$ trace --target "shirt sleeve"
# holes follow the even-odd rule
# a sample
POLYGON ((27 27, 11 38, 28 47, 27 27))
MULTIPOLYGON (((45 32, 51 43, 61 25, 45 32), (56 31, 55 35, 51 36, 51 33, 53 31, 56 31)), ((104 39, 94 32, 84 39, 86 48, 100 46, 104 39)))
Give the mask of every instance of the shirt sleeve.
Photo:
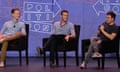
POLYGON ((75 32, 74 24, 71 23, 70 26, 70 31, 72 35, 76 35, 75 32))
POLYGON ((23 22, 21 29, 21 31, 25 36, 26 34, 25 24, 23 22))
POLYGON ((52 34, 56 34, 55 22, 52 27, 51 35, 52 34))
POLYGON ((0 32, 2 34, 4 34, 7 27, 6 26, 7 23, 4 23, 2 28, 0 32))
POLYGON ((112 33, 116 33, 117 35, 118 31, 118 27, 116 25, 113 29, 112 33))

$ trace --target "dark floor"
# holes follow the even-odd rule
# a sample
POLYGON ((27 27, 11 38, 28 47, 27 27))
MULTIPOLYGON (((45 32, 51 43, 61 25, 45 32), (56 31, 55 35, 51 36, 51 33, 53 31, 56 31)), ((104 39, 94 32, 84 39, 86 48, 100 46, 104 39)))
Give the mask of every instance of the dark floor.
MULTIPOLYGON (((65 69, 63 66, 63 60, 61 57, 59 61, 60 61, 60 65, 59 67, 51 68, 50 69, 49 64, 47 60, 47 67, 45 68, 43 67, 43 63, 42 58, 32 58, 34 57, 29 58, 29 64, 27 67, 25 64, 25 60, 23 57, 23 65, 21 66, 19 66, 19 62, 18 58, 13 58, 7 57, 7 64, 6 62, 7 66, 4 68, 0 68, 0 72, 120 72, 120 68, 119 70, 117 67, 116 59, 114 58, 107 58, 105 62, 105 68, 104 70, 100 69, 97 68, 97 61, 95 60, 90 60, 89 65, 88 63, 88 68, 84 70, 82 70, 78 67, 76 67, 75 63, 75 59, 73 58, 67 58, 67 66, 65 69)), ((81 64, 81 59, 80 62, 81 64)))

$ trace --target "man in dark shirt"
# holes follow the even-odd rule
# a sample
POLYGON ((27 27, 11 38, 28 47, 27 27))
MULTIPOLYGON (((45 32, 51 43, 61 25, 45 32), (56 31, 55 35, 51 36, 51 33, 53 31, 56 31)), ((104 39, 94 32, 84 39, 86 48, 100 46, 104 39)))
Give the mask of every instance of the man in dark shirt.
POLYGON ((98 37, 94 37, 90 39, 91 43, 89 46, 87 56, 86 55, 85 59, 80 66, 80 68, 83 68, 81 69, 86 68, 88 62, 92 54, 92 56, 92 57, 96 58, 97 57, 102 57, 102 56, 99 52, 99 48, 102 41, 109 41, 114 40, 117 34, 118 30, 118 28, 115 23, 116 14, 113 12, 108 12, 106 15, 106 21, 102 24, 99 26, 98 31, 98 37), (94 51, 93 56, 92 53, 93 51, 94 51))

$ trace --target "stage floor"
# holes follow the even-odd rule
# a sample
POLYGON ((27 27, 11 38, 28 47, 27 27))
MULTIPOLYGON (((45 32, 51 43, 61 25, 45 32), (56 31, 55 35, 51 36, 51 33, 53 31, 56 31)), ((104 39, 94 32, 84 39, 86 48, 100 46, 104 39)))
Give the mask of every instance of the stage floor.
MULTIPOLYGON (((60 66, 58 67, 51 68, 49 67, 48 58, 47 61, 47 67, 45 68, 43 67, 43 63, 42 58, 35 57, 33 58, 34 57, 29 58, 29 64, 27 67, 25 64, 25 60, 23 57, 23 65, 21 66, 19 66, 19 62, 18 58, 15 58, 7 57, 7 64, 6 62, 7 66, 4 68, 0 68, 0 72, 120 72, 120 69, 117 68, 117 63, 115 58, 107 58, 105 62, 105 68, 104 70, 100 69, 97 68, 97 61, 95 60, 90 60, 89 65, 88 63, 88 68, 83 70, 82 70, 78 67, 76 67, 75 60, 74 58, 67 58, 67 66, 65 69, 63 66, 63 60, 61 57, 59 61, 60 61, 60 66)), ((81 57, 80 59, 80 64, 81 62, 81 57)))

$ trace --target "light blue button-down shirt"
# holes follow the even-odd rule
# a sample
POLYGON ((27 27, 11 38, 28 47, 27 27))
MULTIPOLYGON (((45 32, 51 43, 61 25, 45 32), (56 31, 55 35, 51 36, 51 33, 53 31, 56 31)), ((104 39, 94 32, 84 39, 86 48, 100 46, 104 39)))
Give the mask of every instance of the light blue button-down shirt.
POLYGON ((56 21, 53 25, 52 32, 52 34, 57 35, 67 35, 71 34, 75 35, 75 31, 74 26, 71 22, 67 22, 65 25, 61 26, 60 24, 61 22, 59 20, 57 23, 56 21))
POLYGON ((21 32, 26 35, 25 24, 23 22, 17 21, 19 22, 14 22, 12 19, 11 21, 5 22, 6 23, 2 26, 4 27, 2 28, 0 33, 5 35, 8 36, 14 34, 18 32, 21 32))

